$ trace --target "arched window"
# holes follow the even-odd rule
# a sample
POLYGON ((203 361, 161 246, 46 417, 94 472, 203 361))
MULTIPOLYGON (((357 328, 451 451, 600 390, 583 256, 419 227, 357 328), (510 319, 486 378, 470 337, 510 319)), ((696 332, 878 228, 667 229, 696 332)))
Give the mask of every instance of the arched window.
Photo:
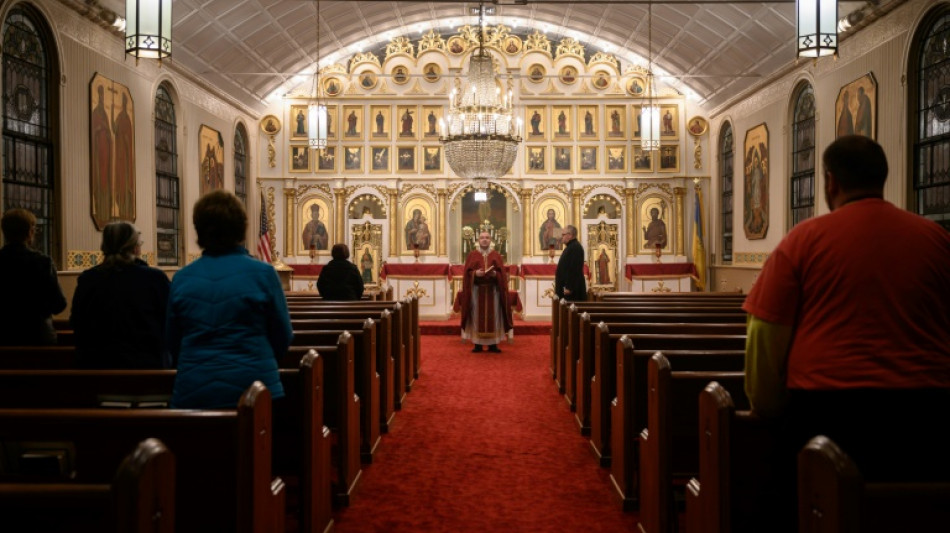
POLYGON ((155 103, 155 144, 157 247, 157 263, 161 266, 176 266, 180 264, 181 246, 180 215, 180 185, 177 161, 177 130, 175 108, 167 86, 163 84, 158 87, 155 103))
POLYGON ((3 71, 3 176, 3 209, 22 208, 30 210, 38 218, 33 246, 58 262, 60 256, 57 217, 55 168, 53 148, 56 124, 50 122, 56 116, 52 108, 56 99, 56 84, 52 83, 55 65, 48 46, 49 40, 47 26, 29 6, 19 5, 12 8, 4 21, 2 53, 3 71))
POLYGON ((246 130, 243 124, 238 124, 234 133, 234 172, 235 194, 247 209, 247 164, 248 160, 247 151, 247 137, 246 130))
POLYGON ((722 244, 721 263, 727 264, 732 262, 733 242, 733 191, 734 147, 733 134, 731 124, 727 122, 722 125, 719 138, 719 171, 721 183, 720 212, 722 244))
POLYGON ((811 84, 804 83, 797 92, 793 111, 791 156, 790 201, 791 225, 795 226, 802 221, 814 215, 815 168, 815 108, 814 93, 811 84))
POLYGON ((916 37, 915 47, 916 53, 911 55, 912 63, 910 77, 912 81, 910 119, 915 121, 911 138, 914 142, 913 186, 911 204, 915 212, 935 221, 950 230, 950 9, 942 7, 934 11, 922 25, 916 37))

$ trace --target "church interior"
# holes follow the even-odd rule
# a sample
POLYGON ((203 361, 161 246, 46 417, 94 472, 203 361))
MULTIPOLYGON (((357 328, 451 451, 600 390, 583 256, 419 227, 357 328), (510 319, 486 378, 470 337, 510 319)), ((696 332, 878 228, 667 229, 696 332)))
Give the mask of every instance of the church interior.
MULTIPOLYGON (((669 0, 336 1, 332 0, 2 0, 3 209, 26 208, 38 217, 34 247, 51 257, 68 301, 82 272, 101 262, 102 227, 114 220, 130 221, 141 231, 143 259, 169 276, 201 256, 190 210, 202 195, 217 188, 231 191, 244 203, 249 221, 247 251, 274 266, 288 295, 312 294, 334 244, 345 243, 372 297, 414 300, 415 321, 456 325, 466 257, 486 230, 508 269, 510 298, 519 327, 540 327, 545 339, 533 349, 552 353, 551 371, 562 389, 584 369, 558 367, 555 299, 554 278, 566 227, 573 226, 584 249, 588 290, 597 299, 613 293, 747 295, 774 248, 800 221, 827 214, 822 150, 836 138, 857 133, 880 143, 890 164, 884 200, 950 228, 950 3, 937 0, 872 0, 831 2, 832 33, 801 27, 797 1, 669 0)), ((572 419, 596 401, 567 385, 572 419)), ((361 531, 351 515, 337 518, 338 531, 361 531)), ((443 530, 421 521, 414 530, 443 530)), ((443 350, 423 339, 422 350, 443 350)), ((629 517, 616 526, 633 530, 629 517)), ((69 306, 55 319, 69 319, 69 306)))

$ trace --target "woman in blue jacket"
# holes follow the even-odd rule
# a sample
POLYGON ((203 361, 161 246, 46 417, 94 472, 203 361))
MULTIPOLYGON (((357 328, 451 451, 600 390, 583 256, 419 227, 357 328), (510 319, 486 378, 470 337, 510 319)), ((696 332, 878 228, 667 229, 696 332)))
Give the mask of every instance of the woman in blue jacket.
POLYGON ((284 392, 279 377, 277 359, 286 352, 293 335, 286 300, 277 274, 272 266, 251 257, 243 245, 247 229, 247 215, 241 202, 230 192, 215 190, 201 197, 194 206, 193 221, 203 253, 200 258, 183 268, 173 277, 167 315, 167 345, 176 361, 178 371, 173 390, 172 406, 178 408, 234 408, 246 388, 258 379, 266 386, 274 399, 284 397, 284 392))

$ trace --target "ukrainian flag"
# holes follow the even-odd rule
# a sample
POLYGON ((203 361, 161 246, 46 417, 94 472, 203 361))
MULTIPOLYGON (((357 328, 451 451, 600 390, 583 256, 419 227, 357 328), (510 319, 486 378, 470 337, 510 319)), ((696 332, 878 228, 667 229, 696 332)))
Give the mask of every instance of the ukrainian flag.
POLYGON ((696 278, 696 286, 699 291, 704 291, 706 283, 706 253, 704 245, 704 232, 702 208, 702 198, 701 191, 697 186, 695 198, 694 219, 692 237, 692 251, 693 261, 698 274, 696 278))

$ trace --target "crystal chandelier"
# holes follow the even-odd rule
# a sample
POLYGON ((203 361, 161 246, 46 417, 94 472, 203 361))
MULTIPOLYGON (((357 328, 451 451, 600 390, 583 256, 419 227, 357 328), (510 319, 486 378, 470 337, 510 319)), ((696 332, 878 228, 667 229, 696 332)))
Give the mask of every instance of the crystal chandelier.
POLYGON ((320 31, 321 20, 320 15, 320 0, 316 0, 316 61, 314 69, 313 92, 315 100, 308 105, 308 139, 310 148, 318 150, 325 149, 327 145, 327 108, 320 98, 320 94, 323 89, 320 80, 320 66, 321 54, 320 31))
POLYGON ((479 4, 479 46, 472 54, 469 65, 467 87, 458 93, 454 89, 450 95, 449 109, 442 124, 440 141, 444 144, 446 161, 459 177, 471 180, 476 191, 487 191, 488 180, 500 178, 510 170, 517 155, 518 146, 521 141, 520 132, 520 119, 514 119, 512 99, 510 90, 503 96, 494 74, 494 64, 491 55, 484 47, 484 35, 483 18, 485 7, 479 4))
POLYGON ((642 129, 641 136, 641 148, 643 152, 658 151, 660 146, 660 105, 655 101, 656 87, 652 64, 652 1, 648 6, 648 64, 647 81, 648 103, 641 108, 640 124, 642 129))

